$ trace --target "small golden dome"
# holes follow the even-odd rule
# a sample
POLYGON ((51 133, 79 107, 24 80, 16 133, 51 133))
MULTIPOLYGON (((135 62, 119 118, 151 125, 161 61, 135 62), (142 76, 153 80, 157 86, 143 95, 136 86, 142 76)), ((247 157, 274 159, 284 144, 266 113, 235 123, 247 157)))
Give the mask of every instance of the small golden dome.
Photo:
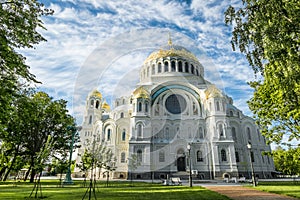
POLYGON ((205 91, 204 91, 206 98, 206 99, 218 97, 223 97, 222 92, 214 85, 210 85, 210 87, 209 85, 205 91))
POLYGON ((106 111, 110 111, 110 107, 108 103, 105 101, 102 103, 102 109, 104 109, 106 111))
POLYGON ((143 86, 141 86, 139 87, 133 91, 133 97, 137 99, 137 98, 141 98, 148 99, 150 98, 150 95, 148 91, 146 90, 145 89, 143 86))
POLYGON ((93 90, 93 91, 90 96, 93 97, 91 96, 96 97, 102 99, 102 94, 97 90, 93 90))

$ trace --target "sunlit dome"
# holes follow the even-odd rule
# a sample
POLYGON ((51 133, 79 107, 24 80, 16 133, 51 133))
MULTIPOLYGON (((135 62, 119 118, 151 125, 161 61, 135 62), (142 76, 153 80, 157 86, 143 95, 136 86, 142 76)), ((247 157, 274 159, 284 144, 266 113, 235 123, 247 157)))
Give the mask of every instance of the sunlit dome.
POLYGON ((154 60, 165 57, 176 57, 187 58, 195 62, 195 63, 199 63, 199 62, 195 55, 185 48, 181 46, 177 45, 173 45, 171 39, 169 39, 168 44, 168 45, 163 47, 158 50, 151 53, 147 58, 144 63, 146 63, 152 60, 154 60))
POLYGON ((206 96, 206 99, 212 98, 221 97, 223 96, 221 91, 214 85, 210 85, 204 92, 206 96))
POLYGON ((96 97, 101 99, 102 98, 102 94, 97 90, 93 90, 93 91, 90 96, 92 97, 96 97))
POLYGON ((143 88, 145 87, 140 87, 136 89, 135 89, 133 93, 133 97, 137 99, 139 98, 143 98, 145 99, 150 98, 150 95, 148 91, 143 88))
POLYGON ((110 107, 108 103, 105 101, 104 101, 102 105, 102 109, 103 109, 108 112, 109 110, 110 112, 110 107))

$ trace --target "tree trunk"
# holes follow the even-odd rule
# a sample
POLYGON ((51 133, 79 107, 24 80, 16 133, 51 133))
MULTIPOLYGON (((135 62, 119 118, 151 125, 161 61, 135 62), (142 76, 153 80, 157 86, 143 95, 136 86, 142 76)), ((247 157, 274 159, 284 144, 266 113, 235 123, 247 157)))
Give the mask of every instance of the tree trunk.
POLYGON ((7 166, 6 166, 2 167, 2 169, 0 171, 0 180, 2 180, 2 176, 7 168, 7 166))
POLYGON ((30 183, 33 183, 34 182, 35 174, 36 176, 36 171, 33 167, 32 170, 30 177, 30 183))
POLYGON ((32 167, 30 166, 28 170, 27 169, 24 179, 24 183, 26 181, 28 177, 32 167))
POLYGON ((8 170, 6 170, 6 171, 2 180, 2 181, 6 181, 9 175, 11 170, 15 163, 16 159, 16 154, 15 154, 12 161, 11 162, 9 168, 8 166, 8 170))

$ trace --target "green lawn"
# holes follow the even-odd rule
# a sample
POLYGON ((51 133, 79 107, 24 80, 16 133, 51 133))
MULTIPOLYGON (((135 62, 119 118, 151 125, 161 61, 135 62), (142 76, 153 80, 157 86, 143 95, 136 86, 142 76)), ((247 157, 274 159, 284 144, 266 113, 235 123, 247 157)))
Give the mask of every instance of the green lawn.
MULTIPOLYGON (((141 183, 134 182, 132 186, 130 182, 111 182, 108 188, 104 182, 97 183, 96 194, 97 199, 114 200, 124 200, 129 199, 140 200, 166 200, 170 199, 175 200, 191 199, 212 200, 210 199, 219 200, 229 200, 229 198, 201 187, 194 187, 190 188, 186 186, 162 186, 161 184, 141 183)), ((43 196, 50 200, 51 199, 73 200, 82 199, 87 190, 87 188, 82 187, 82 182, 76 181, 74 185, 59 187, 57 185, 57 181, 46 180, 42 180, 42 192, 43 196)), ((15 187, 12 182, 2 182, 0 185, 0 200, 10 200, 27 199, 29 196, 33 187, 33 184, 20 182, 15 187)), ((87 192, 85 199, 88 199, 89 194, 87 192)), ((91 199, 94 199, 93 195, 91 199)))
POLYGON ((300 199, 300 183, 299 181, 297 182, 260 182, 258 186, 256 189, 269 192, 271 193, 275 193, 279 194, 284 195, 295 197, 300 199))

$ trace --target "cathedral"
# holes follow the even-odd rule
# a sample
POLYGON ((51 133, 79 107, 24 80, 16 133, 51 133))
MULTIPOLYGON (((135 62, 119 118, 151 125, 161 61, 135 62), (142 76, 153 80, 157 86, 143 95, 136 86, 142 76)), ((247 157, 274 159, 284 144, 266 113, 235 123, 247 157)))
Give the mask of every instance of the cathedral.
MULTIPOLYGON (((265 138, 261 134, 253 119, 245 115, 233 105, 233 100, 213 84, 206 80, 204 74, 204 68, 195 55, 184 47, 174 45, 170 38, 167 45, 153 52, 145 59, 139 74, 140 80, 130 96, 116 98, 112 106, 107 103, 100 92, 94 89, 88 96, 86 102, 86 111, 80 133, 81 147, 78 152, 77 162, 80 162, 80 158, 87 144, 86 141, 91 141, 96 136, 107 148, 111 149, 116 159, 115 164, 116 170, 111 172, 110 177, 117 179, 127 179, 131 177, 135 179, 163 179, 174 176, 187 176, 191 170, 193 178, 202 179, 222 179, 226 177, 251 177, 251 161, 256 176, 260 178, 271 178, 274 171, 274 164, 272 158, 262 153, 271 151, 270 146, 266 144, 265 138), (134 157, 138 163, 135 169, 130 168, 129 160, 134 157), (247 143, 251 143, 251 149, 247 148, 247 143)), ((99 173, 99 178, 105 178, 104 173, 99 173)))

